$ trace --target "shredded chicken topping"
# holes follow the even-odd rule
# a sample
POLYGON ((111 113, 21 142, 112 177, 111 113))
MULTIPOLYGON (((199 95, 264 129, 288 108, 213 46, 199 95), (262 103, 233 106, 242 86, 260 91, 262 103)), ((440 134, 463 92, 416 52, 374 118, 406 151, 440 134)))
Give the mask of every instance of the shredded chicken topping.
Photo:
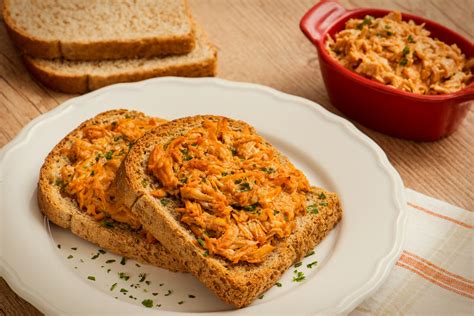
POLYGON ((405 22, 399 12, 392 12, 381 18, 374 18, 368 15, 363 19, 351 19, 347 21, 344 30, 336 34, 334 41, 329 35, 325 46, 330 55, 345 67, 368 78, 398 89, 418 94, 443 94, 455 92, 464 88, 469 84, 472 78, 472 69, 474 65, 474 58, 467 60, 455 43, 450 46, 439 40, 430 37, 430 32, 424 28, 424 25, 416 25, 412 20, 405 22))
POLYGON ((68 157, 71 163, 63 166, 60 172, 61 177, 60 181, 65 193, 76 199, 80 208, 84 210, 98 221, 109 217, 116 221, 129 224, 133 228, 139 228, 141 225, 137 218, 123 205, 114 205, 109 194, 109 188, 116 175, 118 168, 128 152, 132 144, 146 132, 154 128, 165 121, 131 114, 123 118, 105 123, 87 126, 82 131, 82 135, 74 139, 71 145, 63 149, 61 153, 68 157))
POLYGON ((185 204, 177 210, 182 214, 180 220, 187 225, 197 237, 197 242, 206 250, 205 254, 217 254, 235 263, 242 261, 253 263, 262 262, 273 249, 277 238, 284 238, 290 235, 295 227, 295 217, 305 213, 305 193, 311 189, 305 176, 288 161, 280 156, 271 145, 255 133, 246 125, 239 130, 230 128, 228 119, 205 120, 202 127, 195 128, 165 144, 155 146, 149 158, 148 168, 162 186, 151 193, 155 196, 161 198, 168 196, 178 197, 185 204))

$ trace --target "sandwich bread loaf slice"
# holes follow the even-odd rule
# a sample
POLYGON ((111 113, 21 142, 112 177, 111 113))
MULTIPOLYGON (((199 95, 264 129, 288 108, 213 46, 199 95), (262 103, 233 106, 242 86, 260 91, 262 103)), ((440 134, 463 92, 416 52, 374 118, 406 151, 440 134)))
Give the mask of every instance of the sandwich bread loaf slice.
POLYGON ((92 60, 129 58, 159 56, 174 54, 185 54, 191 51, 194 46, 194 32, 187 0, 142 0, 138 1, 128 0, 43 0, 39 1, 31 0, 4 0, 3 13, 5 24, 12 40, 21 52, 33 56, 51 59, 61 57, 72 60, 92 60))
MULTIPOLYGON (((241 238, 243 234, 251 235, 245 238, 261 240, 262 231, 256 219, 274 217, 277 225, 270 229, 277 231, 289 226, 278 226, 278 220, 290 221, 293 213, 264 208, 264 204, 272 203, 276 200, 256 186, 257 182, 235 178, 240 171, 218 170, 219 165, 229 166, 227 160, 207 165, 207 161, 233 153, 229 160, 246 165, 246 157, 254 155, 257 146, 269 147, 264 144, 251 144, 257 135, 254 129, 244 122, 213 116, 195 116, 169 122, 142 137, 131 150, 119 170, 113 186, 118 190, 125 193, 122 197, 122 202, 129 206, 146 229, 152 234, 177 258, 183 258, 188 270, 221 299, 239 308, 247 305, 272 286, 293 263, 299 260, 318 244, 342 218, 342 210, 337 195, 319 188, 308 186, 301 202, 306 212, 294 217, 292 232, 285 238, 277 238, 267 245, 254 252, 255 256, 247 255, 247 261, 239 260, 246 256, 236 257, 237 253, 255 245, 252 241, 241 238), (165 168, 159 171, 166 181, 159 181, 148 169, 154 149, 160 148, 164 151, 170 146, 181 146, 172 155, 193 166, 188 175, 199 174, 199 170, 211 170, 212 174, 197 181, 184 177, 174 179, 170 173, 179 169, 164 155, 156 162, 165 168), (227 120, 229 131, 247 131, 236 143, 250 142, 237 149, 220 145, 204 152, 203 161, 193 158, 194 151, 217 139, 226 144, 229 133, 220 131, 221 120, 227 120), (237 186, 234 203, 248 193, 252 201, 206 211, 202 211, 218 202, 229 187, 237 186), (195 143, 183 142, 180 137, 192 134, 199 138, 206 124, 213 136, 195 143), (238 233, 230 229, 216 239, 215 232, 234 219, 243 227, 238 233), (166 182, 174 183, 179 189, 173 189, 177 195, 170 196, 162 191, 166 182), (203 182, 202 189, 195 190, 191 187, 185 190, 178 183, 191 183, 203 182), (200 222, 210 223, 211 231, 201 229, 200 222), (259 261, 258 252, 266 252, 265 260, 259 261), (225 249, 211 246, 217 239, 225 249), (227 217, 215 218, 216 212, 222 212, 227 217), (235 259, 231 260, 215 253, 219 252, 235 259), (215 192, 210 192, 214 186, 219 187, 215 192), (211 150, 218 156, 210 157, 211 150), (193 212, 204 215, 193 217, 193 212), (252 190, 261 190, 254 196, 252 190), (266 198, 257 197, 263 193, 266 198), (141 183, 149 183, 145 188, 141 183), (188 222, 183 223, 185 215, 188 222), (182 210, 193 208, 189 212, 182 210), (230 182, 223 178, 230 177, 230 182), (245 218, 252 218, 248 223, 245 218)), ((274 167, 259 167, 244 173, 250 177, 273 177, 274 167)), ((274 155, 284 164, 289 163, 287 158, 272 149, 254 162, 265 163, 265 159, 274 155)), ((284 184, 280 187, 263 189, 275 192, 281 192, 290 188, 284 184)), ((286 202, 293 203, 287 195, 280 206, 285 207, 286 202)), ((288 177, 271 180, 286 182, 288 177)), ((298 170, 293 175, 301 175, 298 170)))
POLYGON ((183 55, 160 57, 95 61, 71 61, 63 59, 43 59, 25 55, 24 60, 26 66, 35 77, 46 86, 52 89, 68 93, 83 93, 116 83, 142 80, 159 76, 173 76, 196 77, 214 76, 216 72, 217 56, 217 51, 207 40, 205 35, 201 29, 196 27, 196 46, 190 53, 183 55))
MULTIPOLYGON (((118 149, 119 144, 127 135, 136 137, 131 129, 125 129, 126 124, 120 124, 121 120, 138 119, 145 121, 150 118, 139 112, 123 110, 114 110, 102 113, 83 123, 58 143, 46 158, 40 172, 37 197, 40 210, 47 216, 49 220, 59 226, 70 230, 76 235, 101 247, 123 256, 173 271, 186 271, 181 261, 172 256, 159 242, 149 242, 144 235, 137 227, 132 227, 124 221, 120 222, 102 214, 101 210, 91 210, 87 213, 87 203, 81 208, 78 201, 79 197, 90 194, 106 182, 103 170, 107 168, 106 172, 111 172, 127 152, 118 149), (104 133, 113 133, 114 144, 110 144, 116 151, 111 150, 105 153, 100 152, 100 135, 104 133), (84 167, 78 166, 87 173, 80 174, 74 174, 73 162, 78 159, 85 159, 84 167), (76 187, 67 187, 73 182, 83 176, 88 177, 92 180, 85 184, 81 183, 76 187), (101 129, 101 126, 118 124, 117 128, 123 128, 123 135, 116 131, 101 129), (76 156, 91 154, 95 155, 91 159, 76 156), (71 154, 71 149, 78 147, 83 148, 71 154), (89 190, 79 187, 85 185, 89 186, 89 190), (84 142, 86 133, 90 141, 84 142), (67 194, 66 190, 77 195, 67 194), (93 162, 97 164, 90 167, 93 162)), ((99 205, 100 192, 91 197, 96 201, 92 204, 99 205)), ((156 120, 157 124, 164 121, 156 120)))

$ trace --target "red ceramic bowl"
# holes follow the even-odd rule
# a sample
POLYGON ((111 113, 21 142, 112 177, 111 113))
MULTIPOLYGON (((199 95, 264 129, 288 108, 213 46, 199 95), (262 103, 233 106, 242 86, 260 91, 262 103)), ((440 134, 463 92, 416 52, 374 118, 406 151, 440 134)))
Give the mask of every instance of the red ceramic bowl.
MULTIPOLYGON (((335 34, 344 29, 346 21, 351 18, 362 18, 367 15, 379 17, 387 14, 391 11, 375 9, 365 9, 347 10, 338 3, 330 0, 323 0, 317 4, 305 14, 300 23, 301 30, 317 48, 321 72, 332 104, 349 117, 375 130, 397 137, 421 141, 433 141, 453 133, 458 127, 468 112, 471 105, 474 101, 474 82, 464 89, 457 92, 443 95, 418 95, 393 88, 363 77, 345 68, 330 56, 325 48, 325 42, 329 33, 333 38, 335 34)), ((402 14, 404 20, 412 20, 418 24, 425 23, 425 27, 431 32, 431 36, 439 39, 448 44, 456 43, 467 58, 473 57, 473 44, 462 36, 436 23, 414 15, 402 14)))

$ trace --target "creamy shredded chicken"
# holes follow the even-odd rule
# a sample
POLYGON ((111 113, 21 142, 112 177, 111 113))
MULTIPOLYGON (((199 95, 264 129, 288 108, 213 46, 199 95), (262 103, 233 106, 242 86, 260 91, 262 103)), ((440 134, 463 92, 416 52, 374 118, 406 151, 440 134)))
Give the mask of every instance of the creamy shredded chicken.
POLYGON ((296 216, 306 213, 305 205, 306 193, 310 191, 309 183, 305 176, 288 161, 281 158, 272 146, 246 126, 239 130, 231 128, 227 119, 220 119, 216 121, 206 120, 201 127, 195 128, 165 144, 157 145, 152 151, 148 164, 148 169, 159 181, 162 187, 152 192, 154 196, 162 198, 168 196, 179 197, 185 205, 177 210, 182 213, 181 221, 188 225, 197 238, 197 242, 211 255, 217 254, 234 263, 243 261, 251 263, 263 262, 273 249, 277 239, 289 237, 296 225, 296 216))
POLYGON ((412 20, 405 22, 399 12, 392 12, 381 18, 374 18, 368 15, 363 19, 351 19, 346 22, 345 29, 335 35, 335 40, 328 36, 326 47, 330 55, 345 67, 368 78, 398 89, 418 94, 427 94, 431 95, 451 93, 465 88, 472 81, 472 69, 474 65, 474 58, 467 60, 456 44, 448 45, 440 40, 431 38, 430 33, 424 26, 415 24, 412 20))

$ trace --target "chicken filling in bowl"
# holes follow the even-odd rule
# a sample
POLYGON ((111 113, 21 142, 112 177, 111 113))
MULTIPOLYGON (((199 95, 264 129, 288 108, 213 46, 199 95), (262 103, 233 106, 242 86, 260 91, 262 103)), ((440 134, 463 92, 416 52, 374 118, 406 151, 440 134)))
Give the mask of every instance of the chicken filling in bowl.
POLYGON ((242 262, 257 263, 264 261, 269 254, 273 250, 278 239, 288 237, 296 227, 296 217, 305 213, 306 194, 310 189, 308 181, 301 171, 297 170, 287 159, 278 154, 275 149, 246 125, 238 129, 230 127, 227 119, 205 120, 202 126, 195 128, 165 144, 157 144, 151 153, 148 163, 148 170, 159 180, 160 186, 151 193, 165 201, 167 196, 179 198, 184 204, 178 210, 181 214, 181 222, 185 223, 196 236, 196 244, 205 249, 204 255, 212 255, 216 254, 234 263, 242 262))
POLYGON ((402 21, 402 15, 398 12, 392 12, 381 18, 374 18, 368 15, 363 19, 351 19, 346 22, 345 29, 336 34, 335 40, 328 35, 326 43, 326 48, 330 55, 345 67, 363 76, 389 86, 402 90, 418 94, 431 95, 452 93, 464 88, 472 81, 472 68, 474 64, 474 58, 467 60, 456 44, 448 45, 441 41, 430 37, 430 32, 424 28, 424 25, 417 25, 411 20, 407 22, 402 21))

